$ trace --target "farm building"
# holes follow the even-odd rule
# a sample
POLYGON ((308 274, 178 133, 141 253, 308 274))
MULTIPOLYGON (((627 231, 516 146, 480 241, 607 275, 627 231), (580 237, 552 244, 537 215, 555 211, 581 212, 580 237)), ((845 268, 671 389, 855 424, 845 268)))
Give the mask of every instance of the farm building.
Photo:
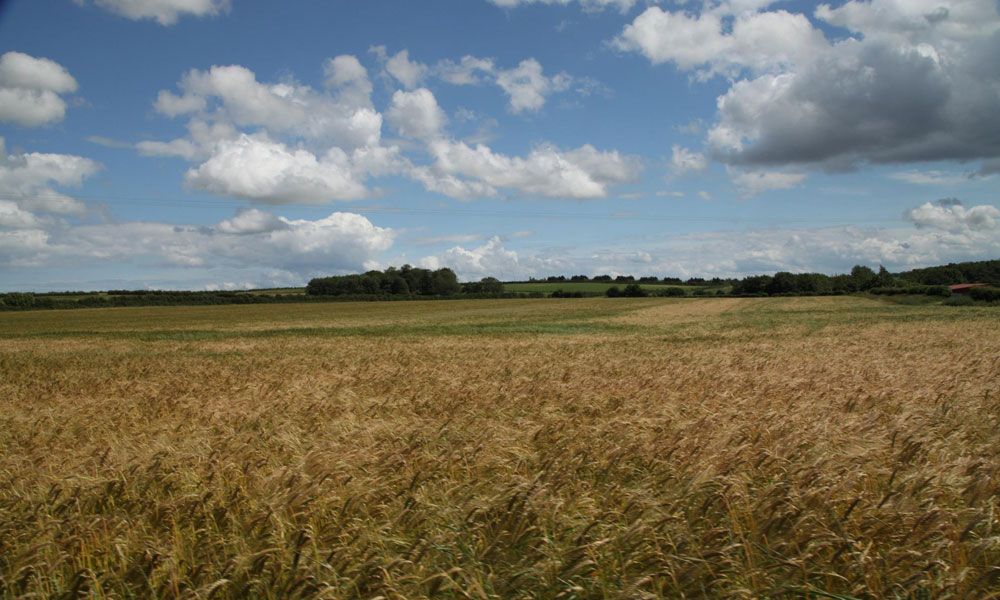
POLYGON ((969 284, 961 284, 953 285, 949 286, 950 289, 953 296, 956 295, 968 295, 971 291, 972 288, 986 286, 990 284, 984 283, 971 283, 969 284))

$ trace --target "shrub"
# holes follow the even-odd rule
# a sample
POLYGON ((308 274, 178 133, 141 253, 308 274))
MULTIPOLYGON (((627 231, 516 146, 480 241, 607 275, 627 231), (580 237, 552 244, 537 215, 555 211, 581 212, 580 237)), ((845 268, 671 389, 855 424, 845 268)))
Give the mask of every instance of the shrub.
POLYGON ((631 283, 626 286, 622 292, 622 295, 626 297, 646 297, 648 294, 639 284, 635 283, 631 283))
POLYGON ((561 289, 557 289, 551 293, 550 297, 555 298, 583 298, 585 294, 581 291, 565 291, 561 289))
POLYGON ((674 287, 667 287, 656 291, 656 295, 666 297, 682 297, 686 295, 684 288, 674 287))
POLYGON ((504 291, 503 283, 493 277, 486 277, 477 282, 470 282, 462 285, 462 294, 495 295, 501 295, 504 291))
POLYGON ((987 286, 989 287, 978 287, 970 289, 970 296, 973 300, 987 302, 1000 302, 1000 288, 987 286))
POLYGON ((886 295, 890 296, 899 295, 907 295, 920 294, 930 296, 951 297, 951 289, 947 286, 938 286, 933 286, 888 287, 879 287, 868 290, 869 293, 876 295, 886 295))
POLYGON ((3 295, 3 304, 8 307, 25 309, 34 306, 36 300, 34 294, 28 293, 13 292, 3 295))
POLYGON ((957 296, 951 297, 943 301, 942 304, 949 306, 972 306, 974 303, 972 297, 964 295, 957 296))

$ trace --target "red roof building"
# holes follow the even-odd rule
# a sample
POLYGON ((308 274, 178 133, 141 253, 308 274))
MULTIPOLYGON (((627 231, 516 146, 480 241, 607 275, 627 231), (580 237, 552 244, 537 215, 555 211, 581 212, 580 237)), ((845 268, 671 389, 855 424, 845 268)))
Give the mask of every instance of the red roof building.
POLYGON ((953 285, 949 286, 950 289, 953 295, 964 295, 969 294, 972 288, 990 285, 985 283, 972 283, 970 284, 961 284, 953 285))

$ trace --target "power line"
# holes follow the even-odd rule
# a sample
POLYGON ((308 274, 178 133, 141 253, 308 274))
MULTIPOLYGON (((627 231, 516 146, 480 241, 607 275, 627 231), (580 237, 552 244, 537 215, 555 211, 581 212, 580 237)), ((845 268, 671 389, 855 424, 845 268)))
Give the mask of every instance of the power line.
MULTIPOLYGON (((735 224, 752 223, 787 224, 826 223, 854 224, 859 222, 870 223, 898 223, 900 218, 883 219, 841 217, 837 218, 820 218, 728 217, 685 215, 651 214, 632 211, 623 211, 607 213, 591 213, 548 211, 506 210, 407 207, 403 206, 364 205, 345 203, 337 210, 366 214, 402 214, 471 217, 561 219, 679 222, 726 223, 735 224)), ((142 206, 236 208, 247 205, 245 200, 219 198, 205 199, 164 198, 130 196, 58 195, 36 195, 26 196, 0 193, 0 199, 11 200, 23 200, 27 198, 61 200, 68 197, 91 202, 127 202, 131 205, 142 206)), ((293 202, 278 204, 261 204, 262 209, 292 206, 302 208, 320 208, 327 205, 293 202)))

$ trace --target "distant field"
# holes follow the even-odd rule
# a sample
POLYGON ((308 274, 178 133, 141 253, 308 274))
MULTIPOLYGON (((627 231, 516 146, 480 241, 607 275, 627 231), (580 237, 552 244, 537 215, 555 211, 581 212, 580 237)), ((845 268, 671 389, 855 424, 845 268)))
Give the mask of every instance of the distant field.
MULTIPOLYGON (((508 292, 542 292, 547 294, 557 290, 604 293, 608 289, 614 286, 622 288, 628 283, 611 282, 530 282, 528 283, 504 283, 504 289, 508 292)), ((653 290, 674 287, 686 289, 696 289, 696 286, 650 284, 640 284, 643 289, 653 290)))
POLYGON ((247 290, 246 293, 253 295, 300 295, 305 294, 306 290, 303 286, 298 288, 281 288, 263 289, 247 290))
POLYGON ((893 304, 860 297, 485 300, 127 308, 0 313, 0 597, 185 598, 862 598, 881 599, 996 598, 1000 585, 1000 322, 995 309, 893 304))

